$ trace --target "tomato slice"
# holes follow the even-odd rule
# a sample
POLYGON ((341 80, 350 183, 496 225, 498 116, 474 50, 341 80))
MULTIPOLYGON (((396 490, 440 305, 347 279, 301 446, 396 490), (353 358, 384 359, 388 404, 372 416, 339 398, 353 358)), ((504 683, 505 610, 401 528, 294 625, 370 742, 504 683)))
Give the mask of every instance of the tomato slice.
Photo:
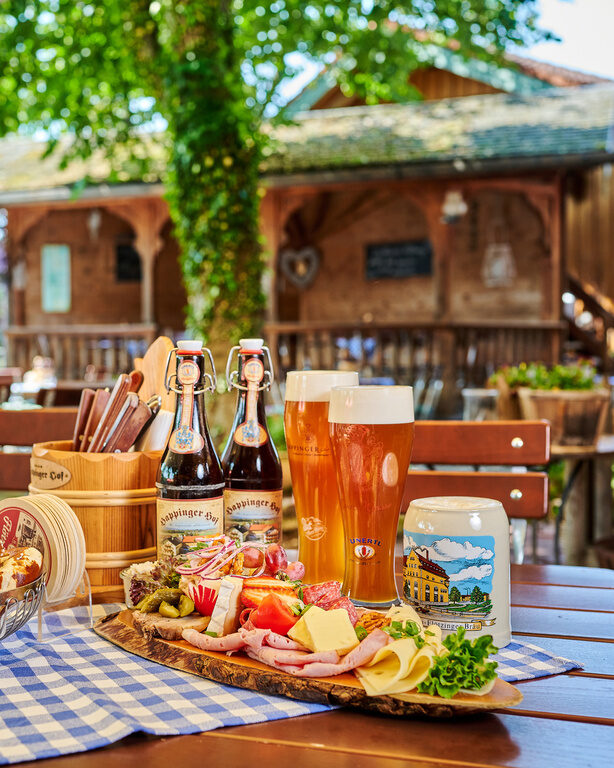
POLYGON ((272 631, 285 636, 289 630, 297 622, 299 617, 295 615, 292 611, 280 598, 276 593, 268 593, 257 608, 253 612, 251 616, 251 620, 254 626, 263 629, 271 629, 272 631))

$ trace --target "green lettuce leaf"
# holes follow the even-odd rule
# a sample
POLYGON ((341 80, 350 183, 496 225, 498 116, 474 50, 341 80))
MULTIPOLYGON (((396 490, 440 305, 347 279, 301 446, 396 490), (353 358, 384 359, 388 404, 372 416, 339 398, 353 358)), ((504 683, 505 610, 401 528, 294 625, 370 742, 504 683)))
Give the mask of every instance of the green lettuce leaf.
POLYGON ((436 657, 427 677, 418 687, 419 692, 450 698, 462 689, 473 690, 478 690, 491 680, 496 677, 497 662, 487 662, 488 656, 497 652, 497 648, 492 644, 492 636, 485 635, 472 641, 465 639, 465 631, 464 627, 459 627, 456 633, 446 637, 443 642, 447 652, 436 657))

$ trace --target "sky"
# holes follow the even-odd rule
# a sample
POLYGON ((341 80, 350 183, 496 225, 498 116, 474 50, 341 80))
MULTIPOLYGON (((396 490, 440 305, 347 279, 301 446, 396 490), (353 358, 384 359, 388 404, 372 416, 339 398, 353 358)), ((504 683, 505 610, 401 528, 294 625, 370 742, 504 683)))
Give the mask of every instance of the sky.
POLYGON ((561 42, 542 43, 532 47, 518 50, 519 54, 567 67, 614 79, 614 48, 612 44, 612 30, 614 26, 614 0, 539 0, 541 26, 552 31, 562 38, 561 42))

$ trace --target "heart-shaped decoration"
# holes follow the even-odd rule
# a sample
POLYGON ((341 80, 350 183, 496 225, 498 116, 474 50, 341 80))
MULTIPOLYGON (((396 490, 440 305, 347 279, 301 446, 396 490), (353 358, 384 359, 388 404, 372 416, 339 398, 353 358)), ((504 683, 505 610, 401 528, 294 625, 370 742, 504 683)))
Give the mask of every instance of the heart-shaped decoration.
POLYGON ((300 289, 307 288, 314 280, 318 270, 320 262, 320 255, 317 249, 312 246, 307 246, 297 251, 291 248, 284 248, 279 255, 279 260, 281 271, 293 285, 300 289))

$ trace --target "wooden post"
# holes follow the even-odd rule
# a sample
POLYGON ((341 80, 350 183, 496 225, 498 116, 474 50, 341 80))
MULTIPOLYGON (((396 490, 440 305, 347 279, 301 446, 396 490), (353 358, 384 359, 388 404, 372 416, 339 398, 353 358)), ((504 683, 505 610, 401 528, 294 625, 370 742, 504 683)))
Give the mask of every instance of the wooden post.
POLYGON ((161 229, 168 218, 168 211, 165 201, 156 198, 135 200, 131 205, 106 205, 109 211, 124 218, 133 228, 135 235, 134 246, 140 257, 142 274, 141 287, 141 321, 147 324, 155 322, 154 292, 154 274, 155 260, 162 247, 163 242, 160 236, 161 229))
MULTIPOLYGON (((265 243, 266 261, 266 269, 263 289, 266 297, 266 318, 268 322, 274 322, 277 318, 277 254, 281 238, 281 223, 279 194, 277 190, 268 189, 261 202, 260 217, 261 232, 265 243)), ((269 339, 269 342, 273 348, 273 340, 269 339)))
POLYGON ((25 257, 24 241, 30 229, 47 215, 49 209, 45 206, 26 208, 13 208, 9 211, 7 232, 11 290, 10 295, 10 322, 14 325, 26 325, 26 289, 27 277, 25 257))

